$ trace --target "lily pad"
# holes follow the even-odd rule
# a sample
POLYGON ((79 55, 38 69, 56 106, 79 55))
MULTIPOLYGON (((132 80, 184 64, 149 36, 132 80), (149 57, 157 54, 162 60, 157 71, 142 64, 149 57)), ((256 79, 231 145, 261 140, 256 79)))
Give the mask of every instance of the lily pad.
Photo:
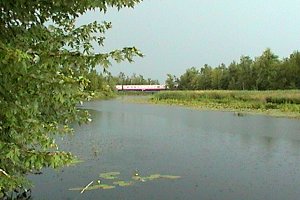
POLYGON ((104 179, 112 180, 117 178, 117 176, 121 173, 119 172, 108 172, 106 173, 101 173, 99 176, 104 179))
POLYGON ((143 177, 143 179, 148 180, 153 180, 161 178, 161 175, 159 174, 155 174, 145 177, 143 177))
POLYGON ((117 181, 112 183, 115 185, 117 185, 123 187, 133 185, 133 182, 131 181, 126 182, 128 181, 117 181))
POLYGON ((100 184, 99 187, 99 188, 104 189, 112 189, 116 187, 112 185, 110 185, 104 184, 100 184))
MULTIPOLYGON (((168 175, 154 174, 147 176, 143 177, 138 174, 138 172, 132 176, 132 180, 126 181, 121 180, 117 180, 112 183, 113 185, 102 184, 102 181, 104 180, 97 180, 97 184, 93 184, 93 181, 84 187, 70 188, 69 190, 81 191, 82 194, 85 191, 100 189, 112 189, 116 187, 117 186, 123 187, 130 186, 136 183, 137 182, 143 182, 150 181, 158 179, 178 179, 182 177, 180 176, 168 175)), ((105 173, 102 173, 99 175, 101 179, 112 180, 117 179, 120 174, 120 172, 109 172, 105 173)))

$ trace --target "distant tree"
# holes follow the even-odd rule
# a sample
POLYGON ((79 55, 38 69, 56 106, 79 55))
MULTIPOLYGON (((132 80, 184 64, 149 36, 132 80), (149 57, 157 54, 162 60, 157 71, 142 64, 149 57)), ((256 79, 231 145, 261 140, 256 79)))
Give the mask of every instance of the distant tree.
POLYGON ((208 89, 212 89, 212 69, 213 71, 212 67, 206 64, 205 63, 204 68, 203 66, 200 70, 200 73, 201 77, 199 81, 199 86, 200 88, 205 90, 208 89))
POLYGON ((143 75, 138 75, 135 73, 133 73, 130 77, 125 75, 123 72, 120 72, 118 76, 116 77, 115 78, 114 76, 115 84, 120 85, 154 85, 159 84, 159 82, 158 80, 154 80, 150 78, 144 78, 143 75))
POLYGON ((222 64, 216 68, 215 68, 212 70, 211 79, 212 77, 211 84, 212 89, 219 89, 217 90, 223 89, 227 89, 227 83, 225 83, 227 76, 226 72, 226 68, 225 64, 222 64))
POLYGON ((222 64, 218 67, 221 72, 221 78, 220 83, 221 89, 225 90, 228 89, 229 79, 229 74, 228 69, 225 64, 222 64))
POLYGON ((150 85, 159 85, 161 83, 157 80, 152 80, 151 78, 150 83, 150 85))
POLYGON ((165 82, 165 86, 166 85, 168 89, 172 90, 176 88, 177 84, 176 81, 177 83, 177 79, 175 75, 167 74, 167 78, 165 82))
POLYGON ((199 75, 199 71, 194 67, 187 69, 185 73, 182 75, 178 81, 178 88, 180 89, 187 90, 191 90, 198 89, 199 83, 198 85, 199 75))
POLYGON ((275 88, 271 88, 272 82, 274 79, 276 75, 275 70, 275 66, 279 64, 279 61, 278 56, 273 53, 270 49, 266 49, 260 57, 256 58, 253 64, 253 69, 255 73, 256 77, 255 78, 256 89, 261 90, 273 89, 275 88))
POLYGON ((241 88, 240 87, 238 83, 238 64, 234 61, 229 65, 228 69, 229 77, 228 89, 232 90, 236 90, 241 88))
POLYGON ((300 88, 300 52, 296 51, 297 52, 292 53, 289 58, 285 60, 283 64, 282 63, 281 71, 284 71, 285 73, 284 79, 287 80, 287 86, 285 87, 292 88, 300 88))
POLYGON ((118 76, 117 83, 118 84, 124 85, 125 83, 126 77, 124 73, 122 72, 120 72, 118 76))
MULTIPOLYGON (((201 90, 213 89, 247 90, 292 89, 300 89, 300 53, 297 51, 293 53, 287 58, 280 60, 270 49, 266 49, 261 55, 253 60, 248 56, 241 56, 239 62, 233 61, 227 68, 224 63, 216 67, 212 67, 206 64, 198 70, 195 67, 189 68, 178 78, 178 89, 187 90, 203 89, 201 90)), ((168 74, 166 83, 171 85, 174 81, 173 75, 168 74)))
POLYGON ((240 63, 238 64, 237 79, 237 83, 238 87, 236 89, 248 90, 253 89, 254 84, 255 86, 255 81, 253 75, 253 71, 252 67, 253 63, 252 59, 248 56, 242 56, 240 59, 240 63))

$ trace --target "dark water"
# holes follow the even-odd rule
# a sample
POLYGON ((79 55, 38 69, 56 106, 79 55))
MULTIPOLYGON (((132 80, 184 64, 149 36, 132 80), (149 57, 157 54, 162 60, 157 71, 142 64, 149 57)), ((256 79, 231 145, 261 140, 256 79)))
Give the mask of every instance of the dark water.
POLYGON ((300 124, 298 120, 249 115, 242 117, 235 116, 231 113, 198 111, 177 107, 154 105, 133 104, 120 100, 110 100, 108 101, 96 101, 87 103, 85 107, 91 110, 93 121, 89 126, 75 127, 77 134, 58 142, 63 145, 65 150, 70 150, 85 162, 59 171, 45 170, 43 175, 31 177, 36 186, 33 190, 33 199, 37 200, 42 199, 135 199, 147 200, 158 199, 208 199, 225 200, 241 199, 245 200, 266 199, 278 200, 287 199, 300 199, 300 124), (138 184, 128 187, 120 187, 110 190, 98 190, 88 191, 81 194, 77 191, 68 191, 69 188, 84 186, 93 180, 97 180, 100 172, 119 171, 124 180, 129 179, 136 168, 143 176, 157 173, 164 174, 178 175, 183 178, 176 180, 157 180, 138 184))

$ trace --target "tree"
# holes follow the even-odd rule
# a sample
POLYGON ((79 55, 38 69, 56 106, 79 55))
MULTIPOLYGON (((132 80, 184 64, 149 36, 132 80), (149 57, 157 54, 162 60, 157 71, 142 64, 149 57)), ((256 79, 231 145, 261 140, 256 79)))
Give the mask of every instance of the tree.
POLYGON ((290 88, 300 88, 300 52, 296 51, 297 52, 293 52, 287 60, 282 64, 282 68, 281 70, 285 72, 286 76, 285 75, 284 79, 287 80, 287 87, 290 88))
POLYGON ((95 94, 96 92, 96 97, 99 97, 99 95, 106 96, 108 96, 112 94, 113 93, 113 89, 115 85, 114 83, 108 82, 109 76, 111 74, 107 73, 100 73, 95 70, 96 69, 91 69, 89 73, 87 73, 86 78, 90 81, 85 89, 86 91, 92 93, 90 94, 95 94))
POLYGON ((229 79, 229 74, 228 67, 227 69, 225 64, 221 64, 218 68, 219 68, 219 71, 220 69, 222 73, 221 74, 221 79, 220 81, 221 89, 225 90, 228 89, 229 79))
POLYGON ((175 89, 177 84, 176 83, 177 79, 175 75, 167 74, 167 78, 165 82, 167 88, 171 90, 175 89))
MULTIPOLYGON (((266 49, 261 55, 254 60, 247 56, 241 56, 239 62, 233 61, 227 68, 224 63, 214 68, 206 64, 198 70, 194 67, 187 69, 185 73, 181 75, 178 81, 178 89, 188 89, 192 90, 199 89, 218 89, 241 90, 263 90, 286 89, 300 89, 300 53, 297 51, 293 52, 289 57, 282 60, 278 59, 278 56, 273 53, 270 49, 266 49)), ((166 81, 166 84, 172 83, 172 78, 169 74, 166 81)))
POLYGON ((127 76, 122 72, 121 71, 117 77, 114 77, 115 81, 115 84, 122 85, 158 85, 159 83, 159 81, 158 80, 154 80, 150 78, 145 79, 143 76, 144 75, 138 75, 135 73, 132 74, 131 77, 127 76))
POLYGON ((73 132, 69 125, 73 122, 85 123, 90 120, 87 112, 76 107, 79 102, 89 99, 90 97, 85 91, 90 81, 85 77, 90 69, 99 65, 105 68, 109 67, 112 59, 118 62, 125 60, 132 62, 134 56, 143 56, 135 47, 127 47, 107 53, 94 53, 95 42, 100 48, 103 44, 105 31, 112 26, 107 22, 99 23, 95 22, 78 27, 75 24, 77 18, 86 11, 97 9, 102 12, 106 12, 109 7, 116 7, 120 9, 124 7, 132 7, 142 0, 103 0, 99 1, 89 0, 68 0, 36 1, 18 0, 13 2, 9 0, 0 0, 0 7, 0 129, 0 198, 6 193, 22 186, 29 186, 25 174, 33 173, 40 170, 44 167, 59 167, 73 162, 75 157, 69 152, 59 151, 54 139, 55 136, 73 132))
POLYGON ((237 89, 249 90, 252 89, 253 85, 255 85, 255 82, 253 78, 253 73, 252 66, 253 62, 251 58, 248 56, 241 56, 240 61, 239 65, 238 63, 238 68, 237 75, 238 73, 237 83, 238 87, 237 89))
POLYGON ((237 81, 238 79, 238 64, 234 61, 229 65, 228 69, 229 77, 228 89, 233 90, 239 89, 239 86, 237 81))
POLYGON ((205 63, 204 67, 202 67, 200 71, 201 77, 199 81, 200 81, 200 85, 201 89, 206 89, 204 90, 211 89, 212 89, 212 69, 213 71, 212 67, 206 64, 205 63))
POLYGON ((191 90, 198 89, 199 83, 198 85, 199 75, 199 71, 194 67, 187 69, 185 73, 184 74, 180 76, 180 78, 178 82, 178 88, 186 90, 191 90))
POLYGON ((211 82, 212 86, 212 89, 227 89, 227 85, 229 85, 225 82, 226 80, 226 68, 225 64, 221 64, 221 65, 214 69, 213 69, 211 77, 212 78, 211 82))
POLYGON ((292 65, 294 70, 293 69, 294 73, 294 79, 296 88, 300 88, 300 52, 298 51, 294 52, 294 53, 290 55, 291 65, 292 65))
POLYGON ((260 57, 256 58, 253 64, 254 71, 256 75, 256 89, 261 90, 273 89, 275 88, 271 88, 272 82, 274 79, 276 75, 275 70, 274 70, 277 64, 279 64, 278 56, 276 55, 268 48, 269 49, 266 49, 260 57))
POLYGON ((126 77, 124 73, 122 72, 120 72, 118 76, 118 82, 116 83, 123 85, 124 85, 125 79, 126 77))

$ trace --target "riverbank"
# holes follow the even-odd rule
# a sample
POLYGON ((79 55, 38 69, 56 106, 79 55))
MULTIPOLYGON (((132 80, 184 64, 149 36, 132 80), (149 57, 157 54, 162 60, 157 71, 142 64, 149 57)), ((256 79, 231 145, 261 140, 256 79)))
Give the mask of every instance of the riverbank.
POLYGON ((117 96, 114 92, 108 91, 95 91, 90 94, 93 100, 102 100, 109 99, 113 98, 117 96))
POLYGON ((197 109, 209 110, 230 111, 235 112, 240 115, 249 113, 252 114, 260 114, 278 117, 300 118, 300 90, 287 90, 265 91, 242 91, 208 90, 204 91, 166 91, 155 93, 152 98, 149 99, 149 102, 157 104, 163 104, 185 106, 197 109))

